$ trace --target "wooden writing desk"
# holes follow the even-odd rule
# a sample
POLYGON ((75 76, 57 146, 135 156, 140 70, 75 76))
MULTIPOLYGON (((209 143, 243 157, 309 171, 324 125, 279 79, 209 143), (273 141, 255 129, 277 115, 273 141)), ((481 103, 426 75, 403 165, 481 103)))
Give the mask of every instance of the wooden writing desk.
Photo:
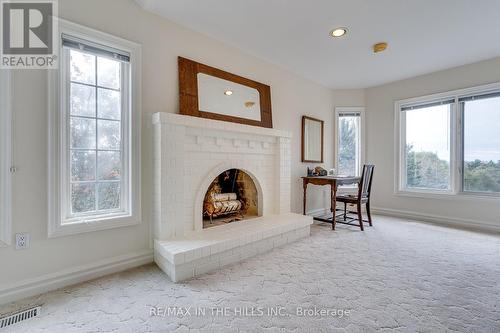
POLYGON ((303 181, 303 188, 304 192, 303 203, 303 214, 306 215, 307 189, 308 184, 319 185, 319 186, 330 185, 331 187, 331 211, 333 216, 331 221, 322 218, 318 218, 314 217, 314 219, 319 221, 332 223, 332 229, 335 230, 336 216, 336 198, 338 186, 356 184, 360 183, 360 177, 355 177, 347 176, 349 177, 339 176, 305 176, 307 177, 302 177, 303 181))

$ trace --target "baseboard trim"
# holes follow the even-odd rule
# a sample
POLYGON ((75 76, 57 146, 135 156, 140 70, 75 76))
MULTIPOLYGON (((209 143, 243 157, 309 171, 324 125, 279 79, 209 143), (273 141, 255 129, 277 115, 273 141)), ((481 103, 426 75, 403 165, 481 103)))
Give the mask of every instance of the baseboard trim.
POLYGON ((322 208, 318 209, 311 210, 306 212, 306 215, 312 215, 310 216, 321 215, 326 214, 330 212, 330 209, 322 208))
MULTIPOLYGON (((323 215, 330 214, 331 212, 330 208, 321 208, 312 210, 306 212, 306 215, 314 216, 318 216, 323 215)), ((366 212, 365 205, 362 205, 362 212, 366 212)), ((337 206, 337 209, 342 208, 343 210, 343 206, 341 207, 337 206)), ((336 213, 339 214, 339 212, 336 213)))
POLYGON ((47 274, 36 278, 24 280, 14 284, 5 286, 0 286, 0 305, 19 300, 28 297, 44 293, 53 290, 79 283, 146 264, 153 262, 153 251, 147 250, 102 260, 94 263, 83 265, 53 273, 47 274))
POLYGON ((481 221, 477 221, 430 214, 424 214, 416 212, 377 207, 373 207, 371 210, 373 214, 397 217, 402 218, 406 218, 415 220, 444 226, 477 231, 483 231, 500 233, 500 225, 493 225, 493 224, 481 221))

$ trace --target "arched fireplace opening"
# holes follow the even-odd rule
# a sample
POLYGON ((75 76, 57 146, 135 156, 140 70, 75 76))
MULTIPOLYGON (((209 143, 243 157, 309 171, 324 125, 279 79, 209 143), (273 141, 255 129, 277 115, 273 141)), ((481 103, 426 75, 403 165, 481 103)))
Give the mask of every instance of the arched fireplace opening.
POLYGON ((205 195, 203 203, 203 228, 207 228, 215 226, 224 225, 229 223, 253 218, 259 216, 258 190, 251 176, 242 170, 238 169, 228 169, 217 176, 210 185, 205 195))

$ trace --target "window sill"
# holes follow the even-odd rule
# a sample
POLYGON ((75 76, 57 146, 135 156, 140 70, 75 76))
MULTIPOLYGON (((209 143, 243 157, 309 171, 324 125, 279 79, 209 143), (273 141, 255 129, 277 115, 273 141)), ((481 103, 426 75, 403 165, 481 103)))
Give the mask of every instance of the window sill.
POLYGON ((103 216, 85 219, 78 219, 64 222, 57 225, 49 226, 49 230, 48 237, 51 238, 61 237, 84 233, 111 229, 135 225, 139 224, 142 222, 137 218, 128 214, 126 215, 122 215, 106 217, 103 216))
POLYGON ((496 202, 500 201, 500 195, 475 194, 469 193, 463 193, 441 192, 443 193, 436 192, 414 191, 407 191, 401 190, 394 193, 397 196, 401 197, 420 198, 424 199, 445 200, 461 201, 470 202, 478 202, 491 201, 496 202))

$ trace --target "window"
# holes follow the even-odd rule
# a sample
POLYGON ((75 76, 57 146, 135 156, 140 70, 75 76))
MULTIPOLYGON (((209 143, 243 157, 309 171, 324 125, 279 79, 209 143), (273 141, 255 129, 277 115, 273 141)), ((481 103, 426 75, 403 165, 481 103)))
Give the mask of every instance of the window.
POLYGON ((11 181, 10 177, 11 159, 11 125, 10 84, 10 72, 6 70, 0 70, 0 247, 9 245, 11 242, 11 218, 10 214, 11 210, 11 181))
POLYGON ((96 230, 137 223, 139 214, 139 160, 139 132, 140 120, 138 110, 138 80, 134 80, 138 74, 137 67, 139 53, 138 45, 64 21, 61 27, 61 59, 57 86, 53 85, 59 94, 58 112, 57 117, 51 124, 57 128, 52 141, 56 165, 50 167, 51 177, 54 183, 51 189, 51 212, 49 233, 53 236, 96 230))
POLYGON ((397 133, 399 137, 399 151, 397 192, 417 192, 433 194, 494 196, 500 194, 500 128, 500 84, 494 84, 420 98, 396 102, 396 119, 399 126, 397 133))
POLYGON ((433 104, 402 108, 402 119, 404 122, 405 133, 403 146, 405 147, 403 159, 405 165, 406 171, 404 175, 405 187, 409 189, 429 189, 446 191, 451 189, 450 178, 450 118, 451 102, 444 102, 437 105, 433 104))
POLYGON ((125 203, 128 199, 128 191, 122 191, 127 174, 124 146, 122 140, 122 111, 126 111, 127 103, 120 102, 129 100, 121 77, 127 76, 128 64, 122 61, 64 46, 63 51, 69 73, 69 108, 68 112, 69 120, 69 179, 70 207, 68 207, 69 216, 78 216, 92 214, 100 214, 122 210, 125 203))
POLYGON ((336 124, 337 130, 336 143, 336 159, 337 173, 340 175, 353 175, 360 176, 363 162, 363 151, 363 118, 364 112, 363 108, 346 107, 344 108, 336 108, 336 124))
POLYGON ((480 96, 470 96, 459 100, 461 108, 463 120, 463 192, 472 192, 500 193, 500 94, 480 96))

